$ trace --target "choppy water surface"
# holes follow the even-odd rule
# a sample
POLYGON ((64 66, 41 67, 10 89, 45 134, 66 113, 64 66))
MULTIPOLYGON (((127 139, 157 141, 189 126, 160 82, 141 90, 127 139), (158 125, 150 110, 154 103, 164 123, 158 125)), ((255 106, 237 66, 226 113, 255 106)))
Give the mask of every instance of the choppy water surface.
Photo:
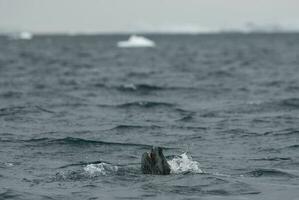
POLYGON ((299 35, 293 34, 251 35, 227 35, 178 36, 147 36, 157 43, 156 48, 117 48, 116 43, 129 36, 38 36, 31 40, 10 40, 4 37, 0 38, 0 199, 207 199, 278 199, 293 200, 299 197, 299 35), (142 175, 140 171, 140 158, 143 152, 148 151, 152 145, 162 146, 172 168, 171 176, 142 175))

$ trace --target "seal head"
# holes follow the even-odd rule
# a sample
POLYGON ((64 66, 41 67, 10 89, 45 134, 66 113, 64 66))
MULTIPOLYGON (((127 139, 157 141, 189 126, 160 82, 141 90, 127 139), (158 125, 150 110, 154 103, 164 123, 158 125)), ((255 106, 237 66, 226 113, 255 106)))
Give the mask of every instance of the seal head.
POLYGON ((161 147, 153 147, 149 153, 147 152, 142 155, 141 162, 141 167, 142 173, 147 174, 167 175, 170 174, 170 166, 167 161, 164 155, 163 156, 163 151, 161 147))

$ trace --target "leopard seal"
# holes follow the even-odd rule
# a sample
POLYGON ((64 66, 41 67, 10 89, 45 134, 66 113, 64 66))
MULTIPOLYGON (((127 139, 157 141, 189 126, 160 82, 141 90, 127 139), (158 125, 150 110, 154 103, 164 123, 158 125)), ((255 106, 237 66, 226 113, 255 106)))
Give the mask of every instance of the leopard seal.
POLYGON ((161 147, 153 147, 150 152, 144 152, 141 158, 141 170, 143 174, 147 174, 164 175, 169 175, 171 170, 169 165, 163 153, 163 151, 161 147))

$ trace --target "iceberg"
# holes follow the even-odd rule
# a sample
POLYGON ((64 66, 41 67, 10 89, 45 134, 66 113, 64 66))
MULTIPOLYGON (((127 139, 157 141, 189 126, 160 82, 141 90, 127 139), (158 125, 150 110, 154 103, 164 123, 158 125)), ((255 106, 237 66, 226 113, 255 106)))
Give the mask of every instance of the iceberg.
POLYGON ((19 36, 19 38, 25 40, 29 40, 33 38, 33 34, 29 32, 21 32, 19 36))
POLYGON ((155 42, 147 38, 141 36, 133 35, 126 41, 119 41, 117 44, 118 47, 123 48, 140 47, 153 47, 155 46, 155 42))
POLYGON ((9 38, 15 40, 31 40, 33 38, 33 34, 29 32, 20 32, 18 33, 13 33, 8 35, 9 38))

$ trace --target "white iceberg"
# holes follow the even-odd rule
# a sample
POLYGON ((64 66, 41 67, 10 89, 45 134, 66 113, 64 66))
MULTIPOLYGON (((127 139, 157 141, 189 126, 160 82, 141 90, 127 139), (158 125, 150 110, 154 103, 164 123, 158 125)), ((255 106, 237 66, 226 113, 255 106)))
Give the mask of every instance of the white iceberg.
POLYGON ((123 48, 140 47, 153 47, 155 46, 155 42, 147 38, 140 36, 133 35, 126 41, 119 41, 117 44, 118 47, 123 48))
POLYGON ((21 32, 19 36, 20 39, 29 40, 33 38, 33 34, 29 32, 21 32))
POLYGON ((13 33, 8 35, 9 38, 15 40, 31 40, 33 38, 33 34, 29 32, 27 32, 23 31, 25 32, 13 33))

